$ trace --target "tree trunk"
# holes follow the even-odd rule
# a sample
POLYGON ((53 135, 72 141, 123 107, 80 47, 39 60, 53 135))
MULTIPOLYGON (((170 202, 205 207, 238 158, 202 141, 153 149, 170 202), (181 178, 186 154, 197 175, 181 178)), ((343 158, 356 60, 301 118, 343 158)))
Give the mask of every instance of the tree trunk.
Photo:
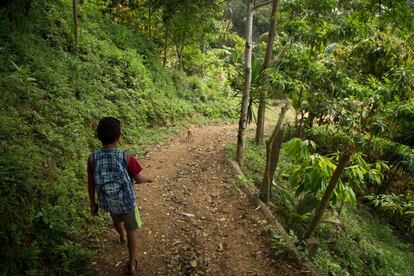
POLYGON ((246 8, 246 16, 247 20, 246 24, 245 61, 245 77, 244 88, 242 98, 240 114, 239 125, 237 140, 237 145, 236 160, 239 164, 243 168, 244 158, 245 128, 246 128, 247 115, 247 111, 249 103, 249 97, 251 84, 252 74, 251 68, 252 50, 252 40, 253 18, 254 13, 253 9, 254 5, 254 0, 246 0, 247 3, 246 8))
POLYGON ((285 129, 281 128, 282 122, 288 109, 288 105, 286 103, 282 108, 279 116, 278 121, 271 136, 267 142, 266 159, 266 165, 261 187, 260 194, 262 201, 266 203, 270 201, 271 195, 271 189, 274 175, 277 165, 279 157, 280 149, 283 139, 284 130, 285 129))
MULTIPOLYGON (((206 46, 207 46, 205 41, 205 37, 203 34, 202 50, 202 54, 205 56, 207 50, 206 46)), ((205 62, 202 63, 201 72, 201 77, 204 78, 205 74, 205 62)))
POLYGON ((165 67, 167 62, 168 47, 168 43, 169 27, 169 23, 167 22, 165 26, 165 31, 164 48, 164 52, 163 63, 163 67, 165 67))
POLYGON ((176 45, 176 49, 178 61, 178 65, 180 70, 182 71, 183 69, 183 63, 182 63, 184 47, 184 38, 181 42, 181 45, 176 45))
POLYGON ((296 110, 295 108, 295 128, 298 132, 299 122, 299 118, 298 120, 299 115, 298 111, 301 110, 301 106, 302 96, 303 88, 301 88, 301 89, 298 96, 298 106, 296 110))
MULTIPOLYGON (((273 0, 269 31, 268 35, 267 44, 265 55, 263 63, 262 72, 271 66, 272 56, 272 52, 275 38, 276 34, 276 16, 279 6, 279 0, 273 0)), ((265 112, 266 108, 267 90, 263 88, 260 93, 259 105, 258 109, 256 133, 256 139, 255 137, 256 144, 263 143, 264 130, 265 112)))
POLYGON ((183 69, 182 58, 182 55, 183 51, 181 46, 179 49, 177 49, 178 54, 179 68, 182 72, 183 69))
POLYGON ((347 149, 342 154, 339 161, 337 166, 322 198, 320 205, 317 210, 313 219, 312 220, 310 225, 303 237, 304 240, 308 239, 312 236, 314 231, 316 227, 319 223, 324 212, 328 204, 329 200, 346 165, 350 158, 352 151, 347 149))
POLYGON ((32 0, 26 0, 25 5, 24 15, 27 17, 29 15, 31 8, 32 4, 32 0))
POLYGON ((148 2, 148 32, 150 40, 152 36, 152 34, 151 20, 152 14, 152 1, 150 0, 148 2))
POLYGON ((302 108, 301 110, 301 114, 299 122, 298 131, 298 137, 303 137, 302 133, 303 131, 303 124, 305 112, 302 108))
POLYGON ((79 47, 79 40, 78 23, 78 15, 77 0, 74 0, 72 1, 73 5, 73 20, 74 30, 75 46, 77 50, 79 47))

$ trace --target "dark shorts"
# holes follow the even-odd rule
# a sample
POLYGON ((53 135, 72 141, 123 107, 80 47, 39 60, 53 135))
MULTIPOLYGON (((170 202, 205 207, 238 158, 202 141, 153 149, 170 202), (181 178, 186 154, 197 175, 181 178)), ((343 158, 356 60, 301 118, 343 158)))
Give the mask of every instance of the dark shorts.
POLYGON ((126 230, 134 230, 139 228, 142 224, 141 218, 137 207, 135 207, 132 211, 126 214, 110 214, 114 222, 118 221, 122 221, 124 222, 124 226, 126 230))

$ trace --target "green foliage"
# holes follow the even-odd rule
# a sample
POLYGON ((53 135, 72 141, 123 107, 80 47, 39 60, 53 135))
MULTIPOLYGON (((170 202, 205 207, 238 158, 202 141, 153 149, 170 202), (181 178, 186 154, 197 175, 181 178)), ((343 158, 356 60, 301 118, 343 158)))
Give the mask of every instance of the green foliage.
POLYGON ((394 223, 405 224, 405 227, 409 229, 414 227, 414 200, 411 196, 407 195, 397 195, 393 194, 383 194, 375 195, 373 194, 365 196, 367 202, 393 221, 394 223))
POLYGON ((389 228, 382 222, 372 217, 370 213, 362 209, 358 210, 351 208, 347 208, 342 212, 341 219, 343 226, 343 230, 338 230, 327 224, 321 224, 317 233, 320 243, 320 247, 314 260, 315 265, 321 273, 325 275, 330 273, 346 275, 412 275, 414 272, 411 264, 413 261, 413 246, 397 239, 389 228))
MULTIPOLYGON (((366 135, 356 134, 352 136, 344 134, 339 132, 335 133, 334 129, 325 125, 323 126, 315 127, 306 131, 305 136, 314 141, 317 145, 318 151, 324 154, 328 154, 333 148, 341 148, 343 144, 347 144, 349 141, 353 140, 357 146, 359 151, 369 153, 370 157, 366 158, 370 161, 374 161, 384 176, 390 176, 390 171, 395 171, 402 177, 412 177, 414 170, 414 152, 411 147, 372 135, 366 135)), ((378 185, 378 177, 369 175, 367 180, 369 185, 373 184, 378 185)), ((404 189, 399 191, 406 192, 411 190, 410 185, 407 185, 404 189)))
POLYGON ((294 138, 283 145, 283 147, 287 152, 292 159, 301 162, 305 161, 309 159, 311 155, 310 153, 310 149, 314 150, 316 146, 314 142, 310 140, 306 140, 302 141, 302 140, 298 138, 294 138))
POLYGON ((398 142, 405 144, 409 146, 414 146, 414 134, 413 130, 414 114, 414 101, 411 99, 410 101, 404 104, 399 104, 395 106, 396 112, 390 113, 391 117, 394 128, 393 135, 398 142))
POLYGON ((277 207, 276 211, 279 218, 287 228, 287 229, 291 229, 294 233, 303 234, 303 233, 307 226, 312 214, 312 212, 319 204, 319 199, 310 193, 307 194, 302 197, 298 198, 296 195, 294 190, 290 187, 281 183, 280 183, 273 186, 274 190, 273 201, 277 207))
POLYGON ((276 255, 277 256, 286 253, 286 246, 287 248, 286 240, 276 232, 274 231, 273 230, 272 235, 271 242, 272 248, 276 255))
POLYGON ((389 116, 400 105, 409 101, 413 94, 413 50, 408 38, 412 30, 412 24, 405 25, 406 11, 401 8, 407 4, 400 1, 394 5, 388 2, 383 7, 368 1, 349 1, 345 2, 331 1, 289 1, 282 3, 278 28, 279 35, 273 51, 280 53, 274 64, 274 80, 279 93, 289 97, 296 112, 295 127, 298 136, 302 136, 304 130, 323 125, 334 125, 335 129, 351 135, 369 133, 376 135, 384 135, 399 142, 409 143, 411 135, 406 127, 407 120, 395 120, 389 116), (396 33, 395 28, 400 29, 396 33), (393 22, 388 19, 394 18, 393 22))
POLYGON ((292 254, 286 250, 291 245, 288 245, 286 239, 282 237, 279 233, 272 229, 271 234, 271 238, 270 242, 274 253, 277 257, 278 258, 282 257, 286 257, 290 258, 296 262, 301 262, 305 257, 306 259, 307 249, 306 245, 304 241, 298 239, 298 238, 293 231, 289 231, 289 239, 291 243, 292 243, 298 248, 299 256, 293 256, 289 255, 292 254))
MULTIPOLYGON (((339 160, 339 153, 331 154, 327 156, 323 156, 317 153, 310 154, 310 147, 315 148, 315 143, 309 140, 302 140, 298 138, 294 138, 283 145, 288 155, 294 162, 292 168, 288 168, 288 171, 284 173, 289 175, 289 181, 291 186, 295 188, 297 196, 305 194, 305 200, 308 193, 321 199, 336 168, 335 162, 339 160)), ((366 178, 369 178, 378 185, 381 181, 382 177, 381 171, 384 164, 382 163, 372 166, 366 163, 361 152, 357 152, 352 155, 348 165, 345 169, 343 175, 337 184, 332 196, 331 200, 334 205, 340 202, 349 202, 356 205, 356 197, 355 192, 363 192, 366 190, 365 183, 366 178)), ((308 202, 311 203, 311 199, 308 195, 308 202)))

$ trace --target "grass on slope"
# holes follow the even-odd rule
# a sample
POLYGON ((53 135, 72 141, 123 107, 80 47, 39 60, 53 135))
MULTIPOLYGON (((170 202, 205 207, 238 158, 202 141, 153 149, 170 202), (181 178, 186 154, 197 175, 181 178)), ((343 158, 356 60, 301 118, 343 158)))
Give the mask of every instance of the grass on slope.
POLYGON ((374 216, 362 206, 359 209, 351 207, 345 208, 339 218, 344 226, 344 231, 336 231, 331 225, 321 224, 318 231, 318 238, 320 242, 320 248, 315 258, 315 263, 318 269, 325 275, 332 271, 334 274, 355 275, 414 275, 414 245, 400 240, 393 233, 390 227, 385 222, 374 216))

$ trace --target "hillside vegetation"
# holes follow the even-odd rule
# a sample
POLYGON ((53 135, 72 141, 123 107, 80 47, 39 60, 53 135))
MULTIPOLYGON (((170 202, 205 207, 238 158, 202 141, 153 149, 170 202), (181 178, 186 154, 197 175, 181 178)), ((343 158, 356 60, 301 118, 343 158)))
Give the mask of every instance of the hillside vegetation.
POLYGON ((71 1, 34 1, 28 18, 23 15, 18 4, 0 10, 0 92, 2 99, 0 105, 0 133, 1 143, 0 166, 1 192, 0 213, 1 273, 12 274, 24 271, 30 274, 49 271, 73 272, 82 268, 81 263, 92 255, 87 248, 89 239, 95 232, 90 215, 85 183, 86 161, 88 153, 99 145, 94 133, 98 120, 105 115, 119 117, 123 124, 122 145, 139 151, 167 136, 189 118, 200 113, 208 119, 233 118, 235 111, 225 94, 229 92, 226 85, 215 80, 213 76, 220 70, 220 60, 208 67, 203 78, 188 76, 181 71, 163 68, 153 43, 130 26, 119 24, 102 15, 99 6, 91 2, 82 6, 79 13, 80 29, 80 48, 75 49, 72 32, 71 1))

